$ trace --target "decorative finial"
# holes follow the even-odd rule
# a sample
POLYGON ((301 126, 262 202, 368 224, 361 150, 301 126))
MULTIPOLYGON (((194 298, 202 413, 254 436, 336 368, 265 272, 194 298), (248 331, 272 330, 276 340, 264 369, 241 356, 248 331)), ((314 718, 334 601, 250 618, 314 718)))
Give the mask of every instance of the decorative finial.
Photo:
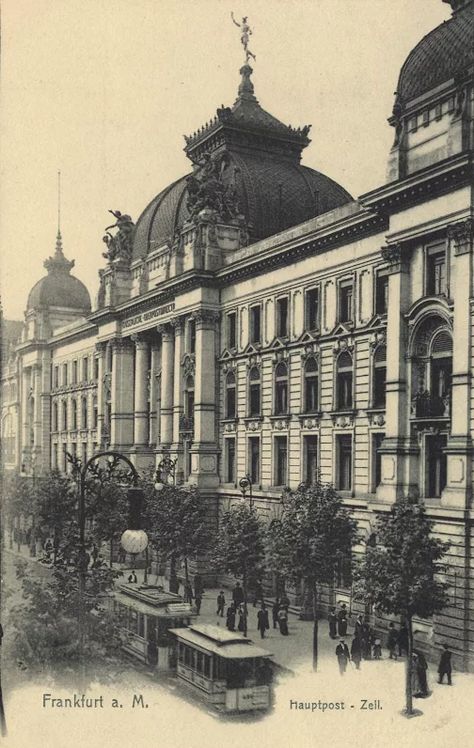
POLYGON ((242 18, 242 22, 238 23, 235 19, 233 12, 231 12, 231 17, 233 22, 241 31, 241 42, 245 52, 245 60, 248 65, 250 57, 251 58, 256 61, 256 56, 252 53, 248 47, 249 37, 253 34, 248 23, 248 17, 246 16, 242 18))
POLYGON ((48 271, 48 273, 53 272, 69 273, 74 265, 74 260, 68 261, 65 257, 63 252, 62 239, 60 227, 61 213, 61 173, 58 169, 57 175, 58 177, 57 187, 58 191, 57 196, 57 232, 55 250, 54 256, 47 259, 43 264, 48 271))

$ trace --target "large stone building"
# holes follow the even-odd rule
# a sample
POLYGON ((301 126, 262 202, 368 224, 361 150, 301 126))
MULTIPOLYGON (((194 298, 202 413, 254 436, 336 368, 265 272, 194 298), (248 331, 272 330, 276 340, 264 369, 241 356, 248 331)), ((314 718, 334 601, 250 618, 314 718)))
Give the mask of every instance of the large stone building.
MULTIPOLYGON (((198 485, 211 504, 225 506, 239 497, 239 479, 249 473, 256 507, 269 519, 278 512, 282 488, 320 477, 335 484, 369 538, 376 516, 404 494, 423 499, 439 535, 452 543, 446 570, 451 587, 449 607, 432 621, 417 621, 418 639, 428 647, 447 640, 455 650, 458 665, 468 668, 474 664, 474 605, 471 558, 474 407, 473 293, 474 0, 451 0, 452 18, 421 39, 401 68, 392 118, 394 142, 388 158, 387 183, 355 200, 333 180, 299 163, 310 128, 292 129, 265 111, 255 97, 249 64, 244 64, 234 107, 218 109, 214 119, 185 140, 193 171, 166 188, 146 207, 136 223, 118 212, 116 226, 105 235, 107 262, 93 309, 86 288, 70 274, 72 263, 65 259, 59 234, 55 255, 44 263, 48 273, 29 293, 22 337, 4 367, 2 427, 5 443, 4 467, 38 473, 53 467, 66 470, 65 449, 84 459, 106 445, 126 453, 138 467, 156 464, 167 454, 177 459, 177 479, 198 485)), ((330 595, 337 600, 351 599, 343 568, 330 595)))

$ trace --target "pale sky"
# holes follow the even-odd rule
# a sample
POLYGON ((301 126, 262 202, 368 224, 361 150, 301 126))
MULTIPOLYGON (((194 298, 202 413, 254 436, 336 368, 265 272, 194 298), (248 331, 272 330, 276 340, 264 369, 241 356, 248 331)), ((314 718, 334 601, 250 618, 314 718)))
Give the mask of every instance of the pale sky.
POLYGON ((62 170, 62 231, 65 256, 76 261, 73 273, 86 283, 93 299, 97 288, 97 270, 104 265, 102 231, 110 222, 109 207, 130 214, 135 221, 150 200, 168 184, 191 170, 183 151, 184 137, 208 121, 220 105, 231 106, 235 100, 243 56, 238 29, 231 22, 230 11, 239 19, 247 14, 253 31, 250 47, 256 56, 253 79, 257 97, 264 108, 285 123, 297 126, 312 123, 311 144, 303 154, 303 163, 327 174, 356 196, 383 184, 393 130, 387 123, 400 68, 411 49, 426 33, 451 15, 450 7, 439 0, 181 0, 2 0, 2 128, 1 183, 2 295, 5 318, 22 319, 30 287, 46 272, 41 263, 54 252, 57 223, 57 170, 62 170))

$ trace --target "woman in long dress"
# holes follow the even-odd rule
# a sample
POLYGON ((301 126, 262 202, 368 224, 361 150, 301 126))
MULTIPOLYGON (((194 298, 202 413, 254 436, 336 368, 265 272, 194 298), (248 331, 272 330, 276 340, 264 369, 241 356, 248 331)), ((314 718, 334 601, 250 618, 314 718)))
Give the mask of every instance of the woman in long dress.
POLYGON ((421 697, 421 686, 419 677, 418 672, 418 656, 414 653, 412 654, 411 673, 411 685, 412 693, 413 697, 421 697))

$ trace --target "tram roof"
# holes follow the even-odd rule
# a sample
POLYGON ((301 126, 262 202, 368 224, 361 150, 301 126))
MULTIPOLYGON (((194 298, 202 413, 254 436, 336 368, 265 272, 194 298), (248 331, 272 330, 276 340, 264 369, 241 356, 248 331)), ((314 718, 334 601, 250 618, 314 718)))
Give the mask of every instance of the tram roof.
POLYGON ((169 631, 177 636, 177 638, 189 644, 227 659, 236 659, 255 658, 260 657, 264 658, 273 657, 272 653, 255 645, 248 639, 236 632, 235 633, 210 624, 193 624, 186 628, 179 628, 169 629, 169 631))
POLYGON ((183 603, 181 598, 177 595, 170 595, 167 593, 159 593, 151 598, 147 595, 131 594, 129 590, 124 590, 123 587, 113 592, 113 598, 124 605, 132 608, 138 612, 148 615, 152 615, 156 617, 168 617, 175 618, 184 617, 188 618, 197 615, 189 603, 183 603))

